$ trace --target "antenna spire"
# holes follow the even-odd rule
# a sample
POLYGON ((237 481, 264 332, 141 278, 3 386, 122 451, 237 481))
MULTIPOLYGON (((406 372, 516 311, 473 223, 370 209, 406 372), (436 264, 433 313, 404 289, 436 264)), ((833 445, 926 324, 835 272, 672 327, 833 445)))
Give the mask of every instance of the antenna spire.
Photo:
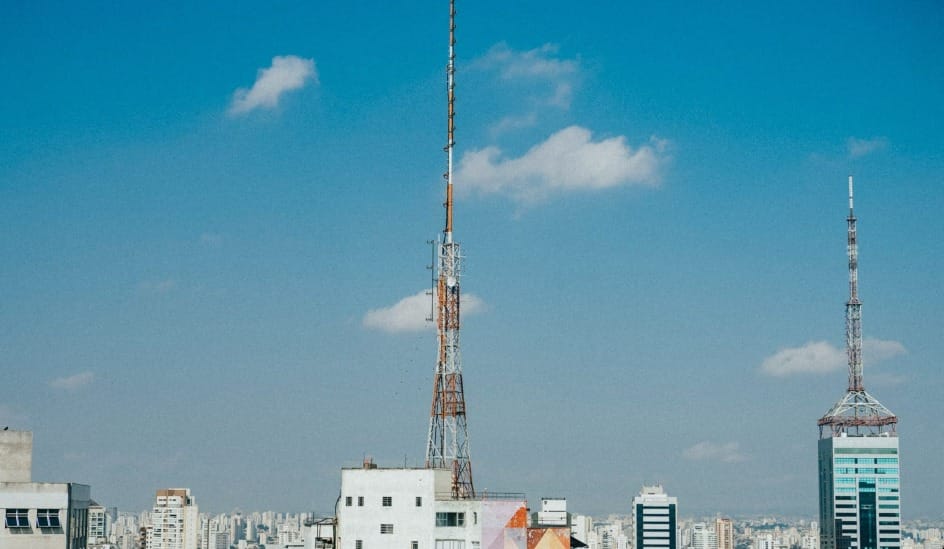
POLYGON ((858 298, 858 259, 856 229, 857 220, 854 214, 853 203, 853 178, 850 174, 848 179, 849 193, 849 215, 847 219, 847 247, 850 297, 846 305, 846 343, 849 372, 849 391, 864 391, 863 380, 861 317, 861 303, 858 298))
POLYGON ((445 149, 447 156, 447 170, 445 175, 446 183, 446 200, 445 204, 446 214, 446 222, 444 232, 445 241, 451 242, 453 227, 453 157, 455 141, 454 136, 455 125, 454 121, 455 113, 454 105, 455 101, 455 18, 456 13, 454 0, 450 0, 450 19, 448 60, 446 72, 447 80, 447 141, 445 149))
POLYGON ((862 305, 858 296, 858 254, 856 225, 857 219, 854 213, 853 200, 853 178, 850 174, 848 181, 849 214, 847 220, 847 246, 849 281, 849 298, 846 304, 846 347, 849 371, 847 392, 818 422, 821 438, 843 434, 886 434, 894 435, 898 418, 876 399, 865 391, 863 380, 861 311, 862 305))

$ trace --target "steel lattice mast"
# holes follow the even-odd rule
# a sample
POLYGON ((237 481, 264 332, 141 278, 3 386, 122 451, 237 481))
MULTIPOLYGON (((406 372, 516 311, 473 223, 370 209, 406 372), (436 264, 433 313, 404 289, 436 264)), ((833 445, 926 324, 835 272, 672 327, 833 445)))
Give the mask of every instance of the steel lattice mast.
POLYGON ((846 306, 846 344, 849 372, 847 393, 818 421, 821 439, 845 433, 855 435, 865 434, 869 435, 888 434, 894 436, 898 418, 865 390, 863 380, 861 314, 861 303, 858 297, 858 255, 856 231, 856 219, 853 206, 853 177, 849 176, 848 183, 849 195, 848 238, 847 251, 848 255, 850 296, 846 306))
POLYGON ((434 379, 426 458, 426 468, 452 468, 451 492, 453 498, 470 498, 475 496, 469 450, 459 337, 460 319, 460 265, 462 257, 459 244, 453 240, 453 175, 455 79, 455 1, 450 0, 449 58, 446 69, 447 91, 447 142, 445 148, 447 159, 447 169, 444 175, 446 186, 446 218, 442 241, 438 243, 438 273, 433 294, 438 340, 438 355, 434 379))

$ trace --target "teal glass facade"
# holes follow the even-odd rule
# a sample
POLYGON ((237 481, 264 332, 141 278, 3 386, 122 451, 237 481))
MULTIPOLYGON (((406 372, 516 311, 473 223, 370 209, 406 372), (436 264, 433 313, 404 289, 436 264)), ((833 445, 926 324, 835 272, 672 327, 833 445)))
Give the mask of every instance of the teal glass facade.
POLYGON ((897 436, 863 436, 853 437, 841 436, 821 439, 819 443, 819 492, 821 540, 820 549, 899 549, 901 545, 900 485, 900 468, 897 436))

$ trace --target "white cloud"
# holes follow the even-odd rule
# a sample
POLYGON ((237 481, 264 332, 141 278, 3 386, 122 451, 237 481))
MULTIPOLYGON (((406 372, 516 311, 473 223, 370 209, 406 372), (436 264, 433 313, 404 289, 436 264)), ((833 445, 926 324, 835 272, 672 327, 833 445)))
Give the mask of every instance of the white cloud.
POLYGON ((701 461, 717 461, 727 463, 733 463, 745 461, 748 457, 742 453, 739 448, 739 443, 732 442, 721 444, 708 441, 702 441, 682 451, 683 457, 690 460, 701 461))
POLYGON ((540 47, 527 51, 516 51, 508 47, 507 43, 499 43, 492 47, 483 58, 476 61, 474 65, 489 68, 496 68, 504 79, 510 79, 526 77, 531 78, 557 78, 573 74, 577 72, 579 64, 576 60, 569 60, 554 58, 560 48, 554 44, 546 44, 540 47))
POLYGON ((495 71, 503 81, 533 82, 545 88, 540 103, 565 109, 569 108, 572 98, 576 80, 579 74, 579 61, 575 59, 562 59, 557 57, 558 45, 546 44, 541 47, 527 51, 517 51, 510 48, 503 42, 494 46, 481 58, 472 63, 472 69, 495 71))
MULTIPOLYGON (((847 366, 847 357, 844 349, 840 349, 825 341, 810 342, 800 347, 782 349, 762 362, 761 371, 771 376, 780 377, 803 373, 821 374, 831 372, 847 366)), ((865 364, 872 364, 907 353, 905 348, 900 342, 868 338, 863 341, 862 357, 865 364)))
POLYGON ((486 194, 504 194, 521 203, 539 202, 557 194, 585 190, 603 189, 626 185, 656 186, 659 181, 659 169, 665 158, 666 140, 651 139, 648 144, 633 150, 622 135, 593 142, 590 130, 577 126, 570 126, 555 133, 517 158, 506 158, 497 146, 466 152, 460 161, 455 179, 458 190, 486 194))
POLYGON ((877 137, 869 139, 865 139, 850 137, 847 141, 847 150, 849 158, 857 158, 862 157, 883 149, 888 146, 888 140, 884 137, 877 137))
POLYGON ((838 349, 826 341, 810 342, 803 346, 799 347, 782 349, 764 360, 761 366, 763 372, 776 377, 781 377, 799 373, 825 373, 844 367, 846 360, 845 352, 838 349))
POLYGON ((317 84, 318 78, 313 59, 305 59, 295 56, 274 56, 270 67, 258 70, 256 81, 250 89, 242 88, 235 90, 229 112, 232 116, 246 113, 258 108, 266 108, 270 109, 276 107, 282 95, 286 92, 302 88, 310 80, 317 84))
POLYGON ((88 385, 94 380, 94 373, 86 371, 71 376, 56 378, 49 382, 50 386, 57 389, 71 390, 75 390, 88 385))
MULTIPOLYGON (((432 298, 425 289, 416 294, 406 297, 389 307, 369 310, 364 317, 362 323, 365 328, 378 330, 390 333, 415 332, 434 329, 435 324, 426 320, 431 315, 432 298)), ((461 314, 466 315, 482 312, 485 308, 484 302, 473 294, 462 294, 461 301, 461 314)))
POLYGON ((908 353, 906 349, 899 341, 866 338, 863 342, 863 361, 868 364, 879 362, 888 359, 908 353))
POLYGON ((532 112, 522 116, 512 115, 506 116, 490 126, 490 133, 494 136, 507 132, 511 130, 533 127, 537 124, 537 114, 532 112))

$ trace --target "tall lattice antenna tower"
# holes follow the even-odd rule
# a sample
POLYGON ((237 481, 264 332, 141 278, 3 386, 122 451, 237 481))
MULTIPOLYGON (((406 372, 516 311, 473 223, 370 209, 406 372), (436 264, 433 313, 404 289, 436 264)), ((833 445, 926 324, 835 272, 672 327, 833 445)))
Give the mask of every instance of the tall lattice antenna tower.
POLYGON ((433 389, 426 457, 426 468, 452 468, 452 498, 471 498, 475 496, 469 450, 459 337, 460 319, 460 265, 462 256, 459 245, 453 238, 453 177, 455 78, 455 0, 450 0, 450 17, 448 59, 446 70, 447 110, 447 139, 446 143, 447 169, 444 175, 446 186, 446 219, 442 239, 438 244, 438 273, 433 294, 435 319, 438 336, 438 354, 433 389))
POLYGON ((856 219, 853 206, 853 177, 849 175, 848 184, 849 196, 848 237, 847 251, 848 259, 850 296, 846 306, 846 344, 849 373, 847 393, 818 421, 821 439, 843 434, 854 435, 896 435, 897 417, 876 399, 865 391, 863 380, 861 314, 861 303, 858 297, 858 255, 856 231, 856 219))

